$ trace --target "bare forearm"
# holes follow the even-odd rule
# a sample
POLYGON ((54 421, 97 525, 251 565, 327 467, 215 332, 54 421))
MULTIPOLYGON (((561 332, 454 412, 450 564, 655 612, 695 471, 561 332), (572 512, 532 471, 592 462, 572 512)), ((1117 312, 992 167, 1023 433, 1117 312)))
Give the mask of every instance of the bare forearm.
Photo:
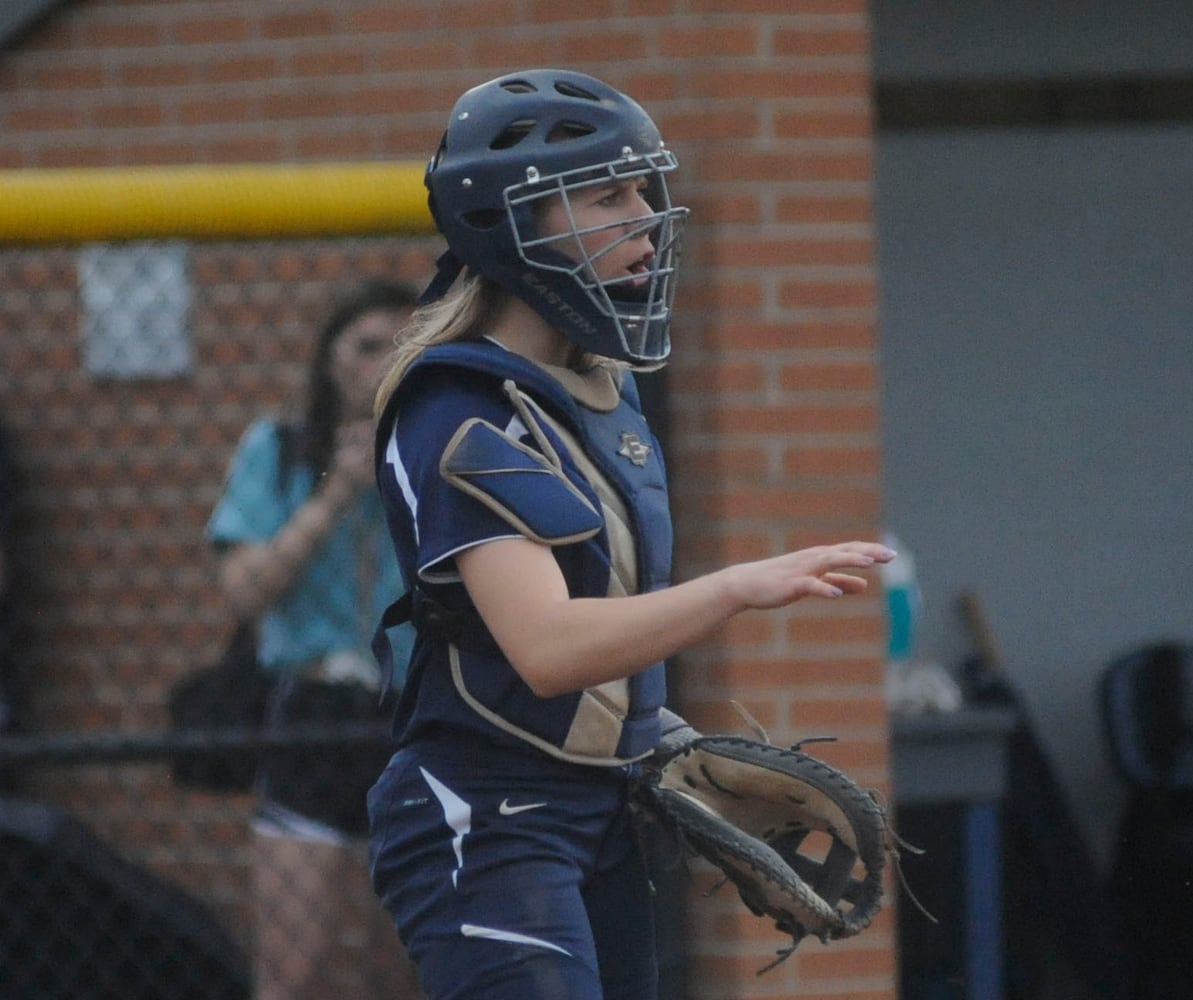
POLYGON ((540 615, 521 618, 516 628, 518 634, 506 641, 518 651, 520 673, 542 697, 590 687, 634 674, 706 639, 743 607, 736 604, 716 573, 659 591, 630 597, 565 600, 540 609, 540 615))
POLYGON ((245 620, 256 618, 270 607, 295 583, 331 532, 344 506, 352 498, 342 485, 329 482, 324 489, 316 492, 297 510, 279 532, 269 542, 242 545, 226 554, 221 569, 221 584, 226 600, 238 616, 245 620))
POLYGON ((572 598, 549 548, 522 539, 504 539, 480 545, 457 555, 457 563, 474 603, 508 659, 530 687, 542 697, 560 694, 632 675, 703 640, 736 614, 749 609, 779 608, 808 597, 837 598, 866 590, 866 580, 854 573, 895 557, 893 552, 876 543, 850 542, 801 550, 750 563, 740 563, 663 590, 628 597, 572 598))

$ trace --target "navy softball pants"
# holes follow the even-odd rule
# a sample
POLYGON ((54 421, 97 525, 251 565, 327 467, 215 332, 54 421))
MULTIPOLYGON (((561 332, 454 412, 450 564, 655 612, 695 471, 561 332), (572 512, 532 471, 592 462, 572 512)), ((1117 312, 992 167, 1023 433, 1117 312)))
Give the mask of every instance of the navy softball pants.
POLYGON ((491 749, 468 752, 426 744, 398 751, 370 793, 370 861, 374 887, 397 926, 430 1000, 657 1000, 658 982, 648 878, 626 798, 626 783, 621 772, 561 764, 538 755, 491 749))

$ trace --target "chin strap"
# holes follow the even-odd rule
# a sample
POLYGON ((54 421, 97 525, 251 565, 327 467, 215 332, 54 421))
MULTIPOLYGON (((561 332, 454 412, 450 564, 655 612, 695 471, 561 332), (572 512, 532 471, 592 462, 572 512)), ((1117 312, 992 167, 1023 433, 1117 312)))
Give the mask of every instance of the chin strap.
POLYGON ((436 273, 420 297, 419 306, 437 301, 444 296, 464 269, 464 263, 449 248, 436 260, 436 273))

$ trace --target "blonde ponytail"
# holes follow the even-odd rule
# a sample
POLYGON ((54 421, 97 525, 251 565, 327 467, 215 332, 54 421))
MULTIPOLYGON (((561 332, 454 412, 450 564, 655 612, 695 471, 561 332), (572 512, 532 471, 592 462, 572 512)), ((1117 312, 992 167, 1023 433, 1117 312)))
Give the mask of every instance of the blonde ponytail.
POLYGON ((402 334, 393 356, 391 367, 382 380, 375 397, 374 414, 378 419, 404 374, 426 348, 438 344, 479 338, 498 308, 505 293, 494 282, 468 271, 443 298, 418 308, 402 334))
MULTIPOLYGON (((374 417, 379 420, 393 393, 409 368, 426 349, 434 345, 481 338, 488 330, 507 300, 509 293, 491 280, 468 270, 443 298, 418 308, 400 336, 390 368, 380 383, 374 402, 374 417)), ((595 366, 650 372, 662 366, 662 362, 643 365, 631 365, 574 348, 570 365, 575 371, 584 372, 595 366)))

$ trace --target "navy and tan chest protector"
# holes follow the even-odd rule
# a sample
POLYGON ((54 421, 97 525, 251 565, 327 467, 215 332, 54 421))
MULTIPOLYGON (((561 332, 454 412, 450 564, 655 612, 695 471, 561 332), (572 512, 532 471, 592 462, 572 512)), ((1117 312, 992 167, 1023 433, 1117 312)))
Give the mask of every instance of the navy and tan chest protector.
MULTIPOLYGON (((433 365, 493 378, 512 406, 513 417, 504 428, 476 417, 464 420, 451 437, 439 461, 439 475, 483 505, 520 534, 553 547, 573 597, 617 597, 665 587, 670 579, 672 534, 664 468, 658 446, 643 417, 631 375, 600 400, 564 386, 570 373, 549 371, 489 342, 442 345, 427 350, 405 375, 403 386, 433 365)), ((613 767, 648 755, 659 740, 658 711, 666 697, 663 663, 656 664, 630 678, 546 700, 535 695, 499 652, 460 584, 444 597, 422 581, 390 609, 378 631, 410 617, 420 636, 398 711, 397 731, 419 714, 418 696, 433 697, 442 714, 453 702, 472 717, 460 722, 472 730, 478 718, 507 736, 512 736, 563 760, 613 767)), ((403 396, 400 386, 378 426, 378 470, 403 396)))

